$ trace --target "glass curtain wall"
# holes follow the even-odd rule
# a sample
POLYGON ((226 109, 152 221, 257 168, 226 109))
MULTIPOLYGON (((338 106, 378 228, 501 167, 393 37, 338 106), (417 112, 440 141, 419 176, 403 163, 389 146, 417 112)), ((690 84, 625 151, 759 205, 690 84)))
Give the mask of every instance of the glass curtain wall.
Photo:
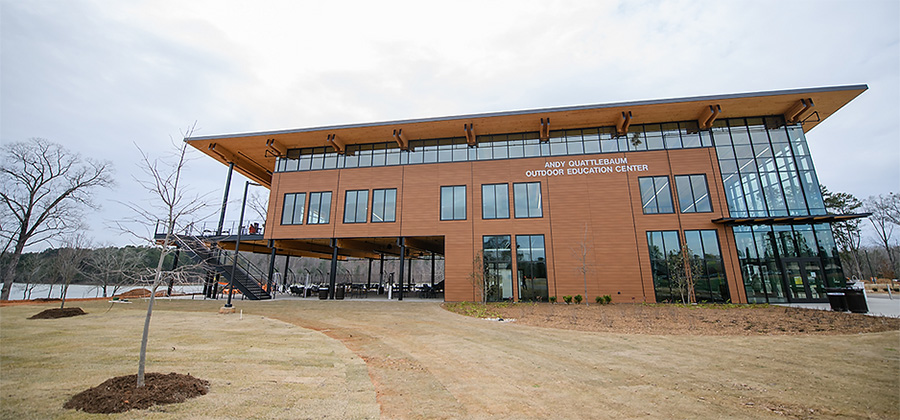
POLYGON ((519 301, 547 301, 549 297, 544 239, 544 235, 516 235, 516 248, 519 294, 519 301))

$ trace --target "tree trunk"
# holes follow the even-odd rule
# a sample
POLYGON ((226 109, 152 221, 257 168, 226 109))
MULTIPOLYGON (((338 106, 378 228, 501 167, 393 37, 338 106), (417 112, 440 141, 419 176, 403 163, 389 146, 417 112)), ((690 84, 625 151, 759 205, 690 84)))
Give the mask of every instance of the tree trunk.
POLYGON ((14 281, 17 266, 24 247, 22 242, 20 241, 16 246, 3 274, 3 280, 2 291, 0 291, 0 300, 8 300, 10 295, 11 287, 14 281))
POLYGON ((167 236, 164 246, 160 253, 160 257, 156 271, 156 277, 152 286, 150 299, 144 323, 141 344, 139 362, 139 368, 137 376, 137 387, 139 388, 144 386, 146 351, 149 335, 149 329, 156 292, 162 280, 162 270, 163 264, 167 251, 165 248, 169 241, 167 236))

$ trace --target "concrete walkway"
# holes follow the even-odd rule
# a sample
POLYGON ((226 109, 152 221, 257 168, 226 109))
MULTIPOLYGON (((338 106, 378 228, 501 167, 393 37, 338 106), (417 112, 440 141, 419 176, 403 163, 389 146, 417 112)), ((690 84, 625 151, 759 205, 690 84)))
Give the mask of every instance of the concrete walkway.
MULTIPOLYGON (((895 293, 892 300, 887 294, 876 294, 867 292, 867 305, 869 310, 868 315, 877 316, 900 317, 900 293, 895 293)), ((831 309, 830 304, 826 303, 793 303, 791 304, 777 304, 780 306, 785 306, 806 308, 827 310, 831 309)))

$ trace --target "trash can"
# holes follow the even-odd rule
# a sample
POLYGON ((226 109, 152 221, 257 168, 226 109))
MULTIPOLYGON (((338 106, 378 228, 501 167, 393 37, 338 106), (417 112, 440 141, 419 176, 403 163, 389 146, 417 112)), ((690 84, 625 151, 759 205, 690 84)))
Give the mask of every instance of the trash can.
POLYGON ((846 296, 845 289, 841 288, 826 288, 826 294, 832 310, 835 311, 845 312, 848 311, 848 308, 846 296))
POLYGON ((345 291, 345 287, 346 286, 340 285, 336 287, 335 292, 335 297, 333 297, 337 300, 342 300, 344 299, 345 291))
POLYGON ((863 290, 861 290, 846 288, 848 289, 844 289, 844 293, 849 311, 855 313, 867 313, 868 309, 865 295, 863 290))
POLYGON ((326 300, 328 299, 329 291, 327 287, 319 287, 318 291, 319 293, 319 299, 322 300, 326 300))

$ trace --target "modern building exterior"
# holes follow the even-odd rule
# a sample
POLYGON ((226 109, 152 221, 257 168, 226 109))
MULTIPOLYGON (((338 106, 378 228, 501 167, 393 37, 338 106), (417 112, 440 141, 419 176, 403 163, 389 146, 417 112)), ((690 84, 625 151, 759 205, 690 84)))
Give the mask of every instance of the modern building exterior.
POLYGON ((611 295, 613 303, 679 301, 686 290, 683 279, 691 276, 696 301, 751 303, 825 301, 824 288, 844 283, 830 222, 861 216, 827 214, 805 134, 868 88, 855 85, 581 106, 190 138, 186 142, 271 190, 265 235, 240 245, 240 250, 332 259, 397 257, 445 259, 445 301, 481 300, 482 289, 488 300, 542 300, 565 295, 611 295))

